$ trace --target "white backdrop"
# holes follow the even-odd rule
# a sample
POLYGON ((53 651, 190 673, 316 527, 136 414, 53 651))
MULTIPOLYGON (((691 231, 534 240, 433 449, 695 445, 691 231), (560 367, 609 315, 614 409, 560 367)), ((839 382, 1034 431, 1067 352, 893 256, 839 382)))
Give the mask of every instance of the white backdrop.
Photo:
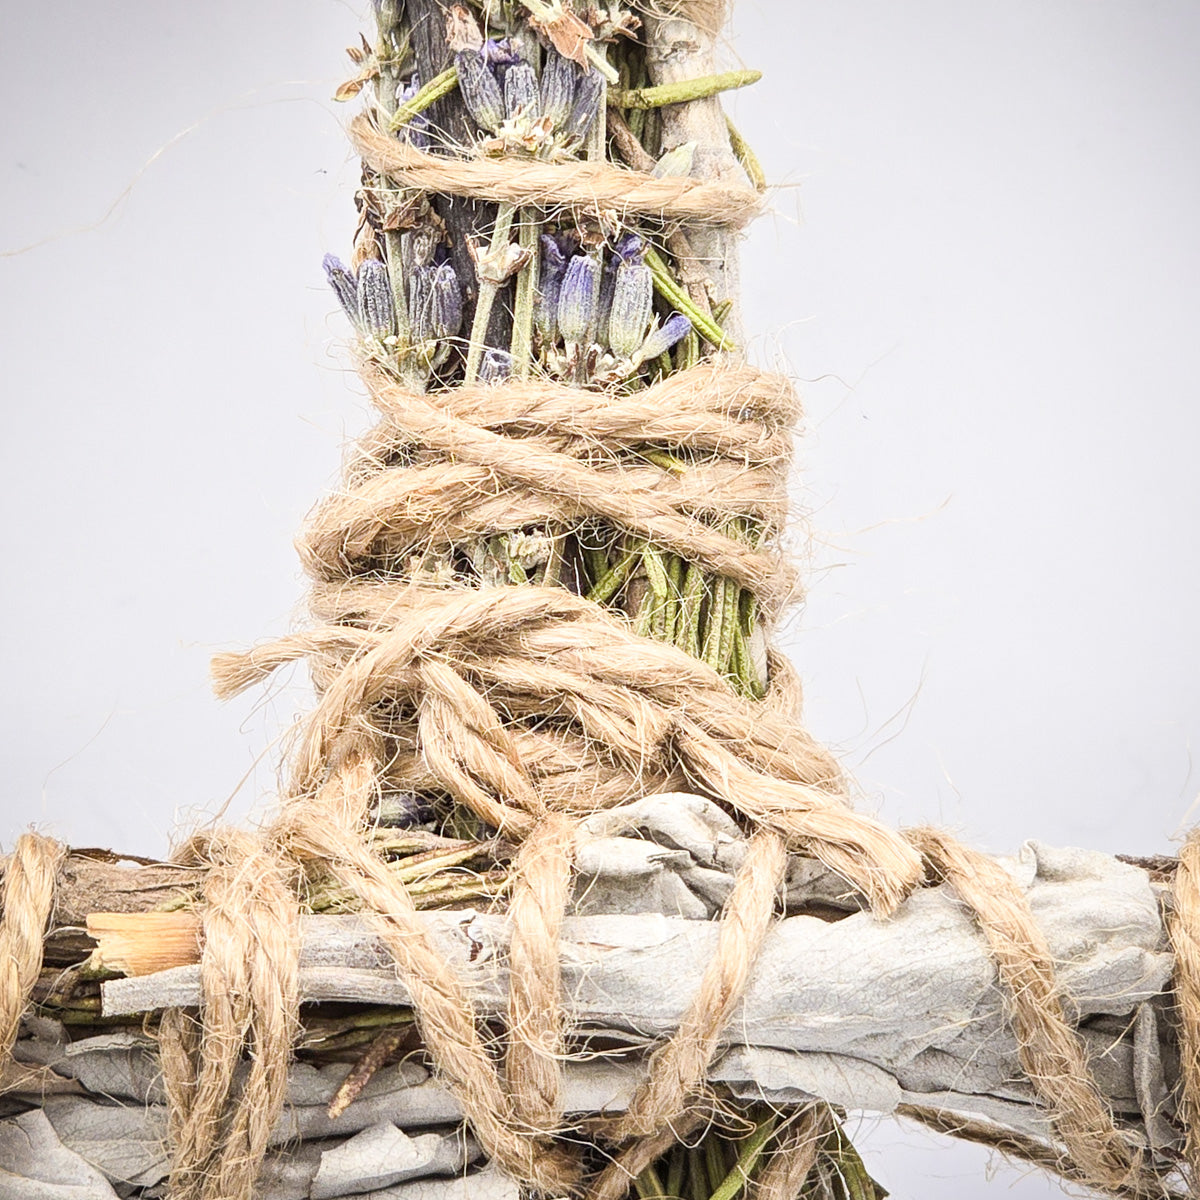
MULTIPOLYGON (((812 523, 810 600, 785 637, 808 682, 808 722, 855 771, 862 804, 894 822, 942 821, 989 850, 1013 849, 1025 836, 1132 852, 1167 852, 1198 791, 1190 754, 1200 723, 1195 610, 1198 590, 1195 349, 1200 309, 1198 7, 1192 0, 917 0, 739 1, 731 51, 767 76, 732 107, 780 191, 745 247, 747 318, 760 362, 784 364, 803 384, 809 417, 796 496, 812 523)), ((304 679, 227 707, 207 691, 209 653, 287 630, 303 593, 290 541, 307 508, 335 478, 340 443, 370 419, 342 353, 346 330, 320 275, 321 253, 348 250, 355 174, 330 96, 362 15, 336 0, 26 5, 0 0, 0 95, 4 105, 0 352, 4 366, 2 655, 4 759, 0 844, 31 820, 72 842, 160 854, 173 824, 222 809, 235 819, 270 802, 279 760, 272 740, 308 702, 304 679)), ((985 1174, 986 1154, 872 1120, 861 1131, 868 1159, 896 1196, 1057 1195, 1055 1185, 1007 1168, 985 1174)))

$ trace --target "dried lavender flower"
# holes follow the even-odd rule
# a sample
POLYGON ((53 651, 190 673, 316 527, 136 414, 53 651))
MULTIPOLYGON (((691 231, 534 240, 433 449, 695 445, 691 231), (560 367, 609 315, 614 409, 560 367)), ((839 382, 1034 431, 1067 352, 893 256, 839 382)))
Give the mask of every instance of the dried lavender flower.
POLYGON ((600 266, 597 258, 590 254, 578 254, 571 259, 561 285, 557 314, 559 328, 565 341, 571 343, 580 343, 587 338, 595 320, 598 295, 600 266))
POLYGON ((401 235, 401 253, 405 271, 410 272, 418 268, 432 265, 439 240, 438 236, 429 226, 420 226, 401 235))
POLYGON ((595 328, 595 340, 602 345, 607 345, 609 337, 609 323, 614 298, 616 277, 621 261, 616 255, 610 254, 604 264, 598 298, 595 328))
POLYGON ((433 338, 442 339, 452 337, 461 329, 463 318, 462 291, 454 269, 448 261, 431 268, 429 305, 430 311, 430 326, 433 338))
POLYGON ((657 357, 671 348, 692 330, 691 320, 681 314, 673 314, 662 326, 652 330, 647 336, 637 352, 637 358, 642 361, 657 357))
POLYGON ((388 271, 383 262, 377 259, 367 259, 358 267, 357 296, 361 330, 365 334, 381 340, 393 334, 394 314, 393 299, 388 271))
POLYGON ((558 320, 557 314, 561 285, 567 268, 567 260, 557 239, 546 234, 540 236, 541 258, 537 280, 538 286, 534 314, 534 323, 544 344, 552 341, 557 334, 558 320))
POLYGON ((653 281, 650 268, 641 263, 629 262, 621 264, 617 272, 608 332, 608 343, 613 353, 622 358, 631 357, 643 344, 652 315, 653 281))
POLYGON ((479 125, 490 132, 496 132, 504 118, 504 99, 499 85, 492 71, 480 53, 472 50, 461 50, 455 56, 460 94, 467 109, 479 125))
POLYGON ((645 239, 635 233, 627 233, 619 238, 612 252, 621 263, 642 262, 647 244, 645 239))
POLYGON ((574 103, 579 74, 575 63, 549 48, 543 68, 540 83, 540 105, 543 116, 549 118, 552 128, 557 130, 564 127, 571 113, 574 103))
POLYGON ((495 39, 489 38, 484 43, 480 53, 485 62, 490 66, 507 66, 521 62, 521 56, 518 50, 509 38, 495 39))
POLYGON ((421 266, 412 271, 408 278, 408 305, 410 330, 414 342, 419 343, 430 340, 432 336, 430 324, 430 301, 434 268, 430 266, 421 266))
POLYGON ((493 348, 489 348, 484 352, 478 376, 479 382, 483 384, 497 384, 506 381, 512 375, 513 357, 509 352, 493 348))
POLYGON ((358 289, 355 276, 338 257, 332 254, 325 254, 322 265, 328 280, 348 318, 356 325, 359 321, 358 298, 358 289))
POLYGON ((503 92, 506 117, 510 120, 520 115, 534 121, 540 114, 540 106, 537 80, 533 67, 526 62, 518 62, 507 69, 504 76, 503 92))
POLYGON ((582 141, 588 134, 599 112, 605 81, 598 71, 592 71, 581 78, 577 86, 574 102, 568 118, 564 126, 564 132, 568 141, 582 141))

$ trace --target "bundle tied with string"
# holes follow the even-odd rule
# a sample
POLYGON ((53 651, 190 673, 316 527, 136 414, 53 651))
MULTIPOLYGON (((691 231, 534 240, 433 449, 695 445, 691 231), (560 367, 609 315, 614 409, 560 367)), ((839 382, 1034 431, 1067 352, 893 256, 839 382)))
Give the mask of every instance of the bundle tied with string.
MULTIPOLYGON (((364 376, 385 418, 352 458, 343 490, 319 507, 302 542, 321 626, 213 663, 219 692, 232 695, 291 659, 307 658, 322 697, 303 731, 279 841, 315 856, 396 936, 402 889, 378 869, 370 899, 360 877, 365 849, 350 853, 381 789, 443 793, 520 846, 511 883, 512 992, 502 1085, 460 1004, 452 1023, 417 999, 429 981, 409 979, 432 963, 402 965, 428 1045, 485 1146, 503 1166, 547 1191, 575 1187, 575 1173, 545 1138, 562 1128, 557 1072, 566 1048, 560 1013, 555 935, 567 904, 576 825, 584 815, 680 784, 718 800, 752 831, 751 849, 725 910, 720 952, 680 1032, 657 1053, 645 1085, 610 1137, 648 1136, 679 1116, 703 1088, 704 1072, 744 985, 775 908, 789 847, 820 858, 852 882, 885 916, 920 878, 920 858, 902 838, 849 809, 835 762, 795 721, 799 690, 783 661, 772 656, 771 689, 761 703, 738 696, 715 670, 675 647, 633 633, 626 619, 562 588, 473 588, 409 580, 397 585, 372 579, 363 566, 384 559, 420 557, 471 534, 536 520, 604 517, 759 589, 766 611, 775 611, 789 590, 775 554, 727 538, 696 513, 722 504, 779 528, 794 401, 785 381, 737 363, 713 361, 625 398, 533 381, 413 396, 369 368, 364 376), (613 452, 648 431, 706 452, 697 484, 658 468, 624 467, 613 452)), ((404 932, 408 953, 424 939, 411 924, 404 932)), ((456 990, 442 969, 438 1004, 456 990)))
MULTIPOLYGON (((786 659, 767 650, 763 697, 741 695, 717 667, 730 653, 718 644, 709 657, 639 629, 627 614, 569 585, 502 587, 444 569, 463 545, 530 527, 606 527, 627 543, 677 555, 704 575, 747 592, 769 628, 795 590, 780 548, 796 401, 788 382, 717 351, 682 370, 658 373, 641 389, 601 383, 585 388, 525 372, 498 383, 421 388, 368 353, 361 374, 382 419, 351 456, 341 488, 315 510, 300 547, 313 586, 310 629, 213 662, 218 693, 231 696, 294 660, 307 661, 320 698, 299 732, 292 776, 278 816, 258 833, 221 829, 190 839, 178 858, 202 870, 202 1009, 166 1013, 159 1032, 173 1143, 172 1193, 176 1200, 249 1200, 283 1101, 299 1009, 299 914, 305 890, 317 879, 342 889, 380 935, 409 994, 426 1050, 490 1159, 540 1194, 615 1200, 640 1168, 705 1119, 707 1071, 775 916, 790 852, 820 859, 886 919, 925 876, 951 884, 980 921, 997 964, 1026 1071, 1046 1106, 1076 1179, 1120 1195, 1158 1195, 1160 1184, 1115 1127, 1057 997, 1053 962, 1020 891, 1002 870, 937 831, 903 836, 850 809, 838 764, 799 724, 799 688, 786 659), (572 1130, 564 1117, 560 1068, 574 1048, 563 1005, 557 946, 584 817, 657 791, 685 789, 713 799, 739 822, 749 845, 721 914, 718 947, 678 1028, 656 1048, 627 1111, 572 1130), (412 898, 364 837, 387 794, 421 795, 518 845, 508 887, 510 991, 503 1038, 482 1027, 456 975, 432 948, 412 898), (586 1175, 582 1142, 605 1147, 609 1166, 586 1175), (645 446, 679 452, 665 462, 645 446)), ((745 184, 658 176, 597 160, 546 163, 428 153, 389 136, 377 110, 355 119, 350 132, 367 170, 408 191, 557 209, 606 221, 650 217, 665 239, 705 227, 738 228, 761 202, 745 184)), ((0 1050, 8 1050, 37 972, 58 847, 25 838, 6 871, 0 965, 11 977, 0 991, 0 1050)), ((784 1138, 759 1186, 766 1200, 791 1200, 810 1167, 821 1113, 811 1112, 784 1138)), ((695 29, 716 25, 719 6, 708 3, 651 16, 695 29)), ((1196 972, 1191 917, 1175 928, 1182 972, 1196 972)), ((1184 1009, 1190 1104, 1195 1102, 1196 1014, 1184 1009)), ((363 227, 362 255, 382 232, 363 227)), ((1200 1011, 1187 975, 1181 992, 1200 1011)))

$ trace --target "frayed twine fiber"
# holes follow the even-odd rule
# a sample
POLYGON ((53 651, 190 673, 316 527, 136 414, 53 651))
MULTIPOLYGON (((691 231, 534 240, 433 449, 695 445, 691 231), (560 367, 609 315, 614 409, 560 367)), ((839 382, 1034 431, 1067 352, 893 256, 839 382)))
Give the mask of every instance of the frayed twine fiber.
MULTIPOLYGON (((710 668, 670 645, 634 635, 625 619, 561 588, 462 588, 361 579, 366 566, 343 548, 393 536, 398 517, 329 537, 327 508, 318 511, 322 545, 340 547, 331 561, 315 555, 317 629, 213 662, 218 691, 231 695, 288 661, 307 657, 322 696, 302 734, 290 795, 278 819, 258 835, 226 830, 191 840, 180 854, 204 867, 204 1010, 164 1017, 162 1047, 175 1151, 172 1189, 179 1200, 250 1200, 270 1129, 280 1114, 296 1017, 296 887, 302 870, 320 870, 356 897, 387 944, 410 993, 424 1041, 484 1148, 502 1169, 546 1195, 577 1193, 584 1185, 577 1160, 564 1143, 557 1074, 568 1041, 562 1023, 556 941, 567 899, 578 818, 676 780, 718 799, 756 830, 723 916, 718 952, 680 1028, 654 1055, 648 1079, 609 1132, 627 1143, 625 1170, 690 1123, 702 1102, 704 1076, 771 922, 789 848, 816 855, 845 876, 886 916, 917 883, 923 861, 973 909, 992 949, 1027 1073, 1049 1111, 1077 1179, 1116 1194, 1149 1196, 1160 1192, 1114 1127, 1058 999, 1050 955, 1021 894, 1001 867, 936 831, 919 831, 908 842, 848 808, 837 764, 796 723, 798 689, 780 659, 772 664, 771 690, 761 703, 742 699, 710 668), (522 845, 515 865, 510 1033, 502 1073, 488 1051, 462 988, 424 936, 412 900, 361 838, 381 786, 441 790, 522 845), (237 1090, 234 1073, 248 1055, 249 1069, 237 1090)), ((527 489, 536 473, 519 462, 522 440, 602 475, 637 416, 617 411, 606 450, 596 396, 541 385, 496 388, 478 398, 494 470, 503 461, 527 489)), ((686 381, 695 389, 706 379, 714 398, 661 418, 686 445, 689 418, 718 455, 727 435, 751 470, 785 456, 764 410, 786 411, 780 387, 734 365, 710 364, 686 381)), ((5 874, 3 1026, 8 1046, 36 978, 60 849, 32 834, 20 842, 5 874)), ((382 386, 384 420, 347 476, 349 495, 366 479, 453 465, 455 450, 478 436, 465 411, 451 414, 469 429, 449 444, 436 417, 461 400, 423 397, 406 432, 404 395, 382 386)), ((1174 926, 1189 1105, 1197 1095, 1196 841, 1185 848, 1174 926)), ((767 1195, 783 1195, 807 1170, 810 1135, 763 1177, 767 1195)), ((612 1200, 624 1175, 615 1165, 590 1184, 594 1200, 612 1200)), ((456 512, 464 507, 449 488, 437 494, 456 512)), ((626 498, 612 512, 644 513, 626 498)), ((405 547, 449 544, 429 535, 405 547)))
POLYGON ((919 829, 908 835, 937 876, 949 883, 975 915, 992 952, 1005 993, 1011 1023, 1017 1038, 1021 1063, 1046 1108, 1055 1131, 1083 1180, 1108 1192, 1155 1195, 1162 1192, 1145 1170, 1141 1152, 1127 1144, 1113 1123, 1112 1114, 1088 1068, 1081 1040, 1066 1020, 1057 987, 1051 952, 1016 881, 997 862, 934 829, 919 829))
POLYGON ((0 914, 0 1069, 7 1063, 17 1036, 21 1017, 26 1008, 42 964, 44 935, 53 909, 56 876, 65 851, 57 842, 31 831, 19 838, 5 866, 0 914))
POLYGON ((468 386, 430 395, 411 394, 370 366, 363 373, 384 421, 362 441, 341 490, 317 508, 299 547, 307 570, 318 583, 333 583, 369 573, 379 561, 405 563, 411 558, 435 559, 453 547, 495 532, 548 523, 572 525, 589 518, 604 520, 754 591, 768 617, 793 594, 794 582, 773 540, 787 513, 786 483, 791 447, 788 432, 798 409, 788 381, 737 363, 709 362, 629 396, 583 391, 545 382, 468 386), (677 474, 647 462, 630 465, 622 452, 658 441, 687 446, 706 456, 677 474), (768 532, 767 547, 755 551, 714 523, 747 516, 768 532))
MULTIPOLYGON (((636 635, 621 616, 562 588, 465 588, 438 579, 456 547, 530 526, 600 522, 749 589, 770 621, 795 591, 779 549, 796 401, 786 380, 717 358, 632 395, 577 390, 537 380, 414 395, 368 364, 362 372, 383 419, 349 464, 342 491, 319 506, 302 539, 301 554, 313 581, 313 630, 213 661, 218 693, 231 696, 290 660, 307 659, 321 699, 303 728, 287 798, 276 821, 257 833, 222 830, 190 839, 179 855, 204 869, 203 1010, 164 1014, 160 1038, 174 1149, 173 1200, 251 1200, 270 1131, 282 1111, 289 1057, 298 1023, 298 891, 306 873, 322 873, 355 898, 390 950, 430 1054, 487 1154, 506 1172, 544 1195, 617 1200, 633 1175, 706 1120, 705 1076, 773 920, 790 850, 813 855, 844 876, 885 917, 920 883, 925 863, 972 908, 990 944, 1027 1070, 1082 1181, 1124 1195, 1158 1192, 1116 1130, 1061 1007, 1048 950, 1018 889, 998 865, 934 830, 904 838, 850 809, 838 764, 798 723, 799 687, 784 659, 769 656, 769 691, 761 702, 740 698, 717 672, 674 646, 636 635), (582 816, 678 785, 714 797, 749 829, 749 849, 723 913, 717 951, 679 1028, 657 1051, 627 1113, 606 1126, 617 1148, 612 1165, 589 1182, 564 1138, 559 1066, 568 1052, 557 947, 582 816), (443 794, 521 845, 512 870, 509 1027, 502 1064, 493 1059, 462 986, 425 936, 412 899, 362 837, 383 788, 443 794), (650 443, 687 449, 685 471, 631 462, 629 451, 650 443), (748 518, 764 535, 753 547, 721 528, 748 518)), ((558 163, 425 154, 357 117, 349 133, 367 168, 401 188, 576 212, 739 227, 760 209, 760 196, 744 187, 652 175, 592 161, 558 163)), ((37 977, 61 848, 28 834, 7 863, 0 941, 0 1054, 8 1055, 37 977)), ((1173 935, 1177 947, 1188 1114, 1200 1114, 1200 847, 1185 848, 1173 935)), ((756 1188, 763 1200, 790 1200, 802 1186, 825 1128, 813 1109, 784 1136, 756 1188)), ((724 15, 724 0, 647 0, 646 11, 715 30, 724 15)))
POLYGON ((286 1093, 289 1060, 298 1027, 299 920, 295 896, 295 867, 260 838, 248 832, 228 829, 191 838, 176 857, 186 864, 205 868, 201 914, 204 936, 201 972, 204 1004, 198 1019, 204 1046, 197 1056, 182 1024, 189 1018, 176 1012, 167 1023, 165 1036, 171 1048, 163 1056, 164 1083, 171 1101, 171 1134, 175 1150, 171 1200, 201 1200, 205 1197, 238 1197, 251 1193, 286 1093), (235 1070, 245 1055, 249 1060, 236 1105, 229 1105, 235 1070))
POLYGON ((1174 910, 1169 917, 1168 926, 1176 963, 1174 986, 1179 1029, 1182 1087, 1182 1115, 1187 1134, 1185 1147, 1193 1192, 1200 1195, 1200 830, 1192 830, 1181 850, 1174 886, 1174 910))
POLYGON ((694 222, 734 227, 742 226, 761 212, 762 197, 750 188, 681 177, 658 177, 599 161, 570 161, 555 163, 522 158, 450 157, 433 155, 380 131, 368 115, 358 115, 349 125, 349 137, 368 169, 392 179, 397 186, 441 194, 579 212, 614 214, 623 220, 645 216, 669 222, 694 222))

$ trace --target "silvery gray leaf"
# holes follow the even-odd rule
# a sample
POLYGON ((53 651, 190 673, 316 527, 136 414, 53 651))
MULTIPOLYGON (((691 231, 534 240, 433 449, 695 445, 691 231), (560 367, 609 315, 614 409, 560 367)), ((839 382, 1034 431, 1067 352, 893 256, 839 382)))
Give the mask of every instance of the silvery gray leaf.
POLYGON ((35 1109, 0 1122, 0 1200, 118 1200, 117 1194, 100 1170, 63 1144, 44 1111, 35 1109))

